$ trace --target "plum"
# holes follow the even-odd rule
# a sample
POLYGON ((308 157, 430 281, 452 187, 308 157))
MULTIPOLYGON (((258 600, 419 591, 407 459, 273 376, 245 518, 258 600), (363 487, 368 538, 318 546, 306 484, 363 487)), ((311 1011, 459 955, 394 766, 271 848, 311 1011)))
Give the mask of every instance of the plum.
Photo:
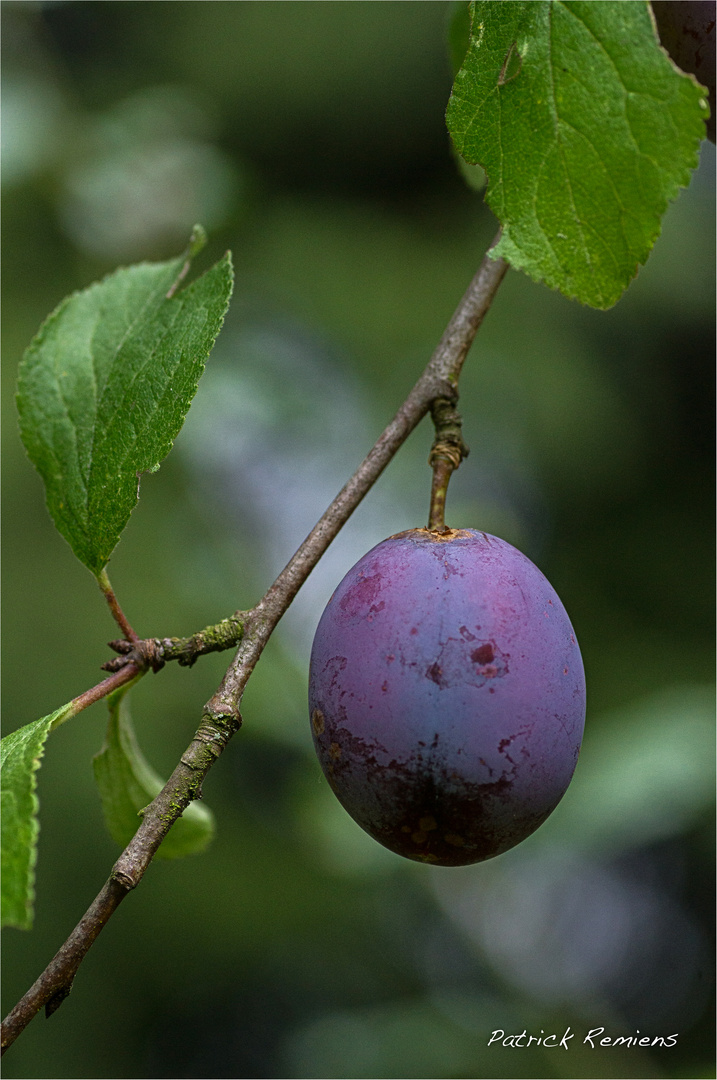
POLYGON ((471 864, 497 855, 523 840, 544 822, 566 791, 578 758, 585 717, 585 681, 581 656, 568 615, 553 588, 532 562, 509 543, 480 531, 415 529, 392 536, 372 549, 348 572, 330 599, 317 628, 311 654, 309 702, 313 738, 322 769, 341 804, 364 830, 392 851, 413 860, 446 866, 471 864))

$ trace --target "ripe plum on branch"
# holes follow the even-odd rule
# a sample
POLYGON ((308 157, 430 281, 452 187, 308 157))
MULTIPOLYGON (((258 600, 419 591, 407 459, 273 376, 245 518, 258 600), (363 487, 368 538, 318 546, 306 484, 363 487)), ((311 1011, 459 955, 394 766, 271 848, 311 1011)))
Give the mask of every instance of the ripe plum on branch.
POLYGON ((567 613, 551 585, 529 559, 505 541, 479 531, 415 529, 393 536, 373 548, 349 571, 329 601, 315 634, 310 667, 310 712, 315 746, 325 775, 343 806, 370 835, 393 851, 414 860, 443 865, 463 865, 493 857, 520 842, 542 824, 565 793, 576 764, 584 727, 585 683, 581 655, 567 613))

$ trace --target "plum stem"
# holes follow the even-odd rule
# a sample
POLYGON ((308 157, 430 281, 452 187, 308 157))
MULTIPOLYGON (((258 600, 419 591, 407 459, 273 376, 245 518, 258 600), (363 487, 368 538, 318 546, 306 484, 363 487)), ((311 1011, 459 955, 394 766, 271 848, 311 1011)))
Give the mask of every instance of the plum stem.
POLYGON ((428 524, 429 531, 446 532, 445 517, 445 507, 448 485, 453 471, 458 468, 463 458, 468 456, 469 450, 462 438, 462 419, 456 408, 457 392, 453 398, 441 397, 435 399, 431 405, 431 414, 435 429, 435 436, 428 460, 433 472, 428 524))

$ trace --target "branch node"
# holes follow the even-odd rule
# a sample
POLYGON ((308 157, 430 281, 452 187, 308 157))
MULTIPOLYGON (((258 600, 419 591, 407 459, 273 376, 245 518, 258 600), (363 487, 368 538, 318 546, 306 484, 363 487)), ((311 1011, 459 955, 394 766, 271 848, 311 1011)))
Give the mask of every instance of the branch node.
POLYGON ((117 869, 115 865, 110 876, 111 880, 121 887, 126 893, 135 888, 142 876, 136 879, 132 874, 121 869, 117 869))
POLYGON ((149 667, 155 673, 162 669, 165 665, 164 652, 163 646, 159 639, 145 639, 138 643, 136 650, 138 654, 143 660, 145 667, 149 667))
POLYGON ((72 989, 73 981, 66 985, 60 988, 49 1001, 45 1004, 45 1015, 47 1019, 58 1009, 69 995, 72 989))

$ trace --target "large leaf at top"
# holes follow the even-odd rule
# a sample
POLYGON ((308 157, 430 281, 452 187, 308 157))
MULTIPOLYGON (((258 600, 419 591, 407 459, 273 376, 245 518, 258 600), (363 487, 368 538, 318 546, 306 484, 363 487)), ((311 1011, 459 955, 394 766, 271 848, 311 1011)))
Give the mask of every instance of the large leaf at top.
MULTIPOLYGON (((165 783, 146 761, 137 742, 128 707, 127 688, 123 688, 108 697, 109 717, 105 743, 93 760, 95 778, 100 794, 105 822, 112 838, 122 849, 130 842, 141 822, 141 813, 162 789, 165 783)), ((193 802, 187 807, 166 836, 157 852, 156 858, 175 858, 204 851, 214 834, 214 819, 210 810, 202 803, 193 802)))
POLYGON ((189 255, 164 263, 138 265, 116 271, 101 282, 66 298, 45 322, 21 361, 17 399, 22 437, 29 456, 45 482, 48 508, 56 525, 79 559, 97 576, 104 568, 136 503, 140 473, 156 470, 178 434, 196 390, 198 381, 226 313, 233 282, 231 259, 228 255, 189 287, 175 293, 189 255))
POLYGON ((514 0, 510 3, 485 1, 473 4, 470 47, 454 84, 446 119, 456 148, 469 163, 482 165, 488 176, 487 202, 502 224, 502 238, 492 252, 546 284, 597 308, 614 305, 646 258, 659 232, 662 214, 695 168, 708 110, 704 91, 692 77, 679 73, 658 43, 648 2, 613 0, 514 0))
POLYGON ((44 750, 46 740, 51 730, 72 715, 72 702, 49 715, 31 723, 4 737, 0 743, 1 840, 1 887, 2 925, 11 925, 24 929, 31 928, 33 915, 35 867, 39 829, 37 814, 36 775, 44 750))

